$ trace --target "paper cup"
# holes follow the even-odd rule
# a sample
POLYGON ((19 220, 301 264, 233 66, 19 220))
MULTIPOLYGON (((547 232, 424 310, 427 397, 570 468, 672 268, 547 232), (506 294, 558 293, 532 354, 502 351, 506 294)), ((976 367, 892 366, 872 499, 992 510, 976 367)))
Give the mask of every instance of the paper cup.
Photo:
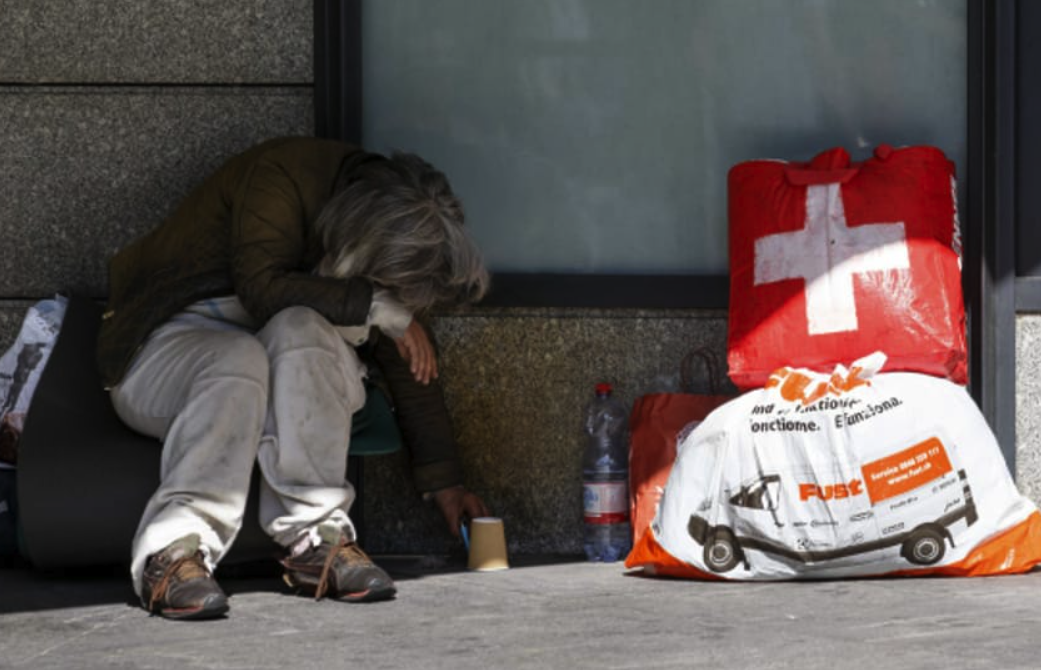
POLYGON ((501 518, 491 517, 479 517, 471 520, 469 533, 470 539, 468 567, 472 570, 481 571, 491 571, 507 569, 508 565, 506 546, 503 522, 501 518))

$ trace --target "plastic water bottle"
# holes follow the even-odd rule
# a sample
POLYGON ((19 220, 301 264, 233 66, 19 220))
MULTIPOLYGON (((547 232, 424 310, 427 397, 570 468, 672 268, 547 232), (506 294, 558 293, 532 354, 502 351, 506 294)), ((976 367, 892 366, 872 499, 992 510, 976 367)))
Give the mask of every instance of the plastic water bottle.
POLYGON ((583 461, 584 535, 584 550, 588 560, 610 562, 625 558, 631 547, 631 528, 629 520, 628 471, 629 451, 628 428, 628 412, 622 403, 611 396, 612 388, 609 383, 596 384, 596 397, 586 406, 584 427, 586 436, 586 444, 583 461))

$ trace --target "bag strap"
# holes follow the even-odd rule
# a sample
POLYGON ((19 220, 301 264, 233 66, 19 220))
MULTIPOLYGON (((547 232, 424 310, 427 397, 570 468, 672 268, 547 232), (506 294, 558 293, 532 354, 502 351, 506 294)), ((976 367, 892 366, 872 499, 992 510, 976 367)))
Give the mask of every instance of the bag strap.
POLYGON ((681 390, 686 393, 702 393, 706 391, 697 389, 695 370, 696 364, 700 361, 704 366, 707 374, 709 394, 718 395, 723 392, 723 385, 719 361, 713 349, 703 346, 692 350, 685 355, 680 364, 680 376, 681 390))

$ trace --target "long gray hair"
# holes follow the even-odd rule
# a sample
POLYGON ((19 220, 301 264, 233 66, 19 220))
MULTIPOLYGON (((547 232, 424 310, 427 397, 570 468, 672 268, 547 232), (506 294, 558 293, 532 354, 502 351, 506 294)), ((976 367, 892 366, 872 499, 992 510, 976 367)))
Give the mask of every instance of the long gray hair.
POLYGON ((327 253, 318 270, 323 275, 339 277, 356 276, 366 278, 376 286, 386 288, 407 308, 414 313, 428 310, 436 305, 449 306, 479 300, 487 292, 489 277, 480 253, 463 227, 464 215, 461 203, 454 194, 445 175, 414 154, 394 153, 389 159, 367 160, 346 175, 314 224, 327 253))

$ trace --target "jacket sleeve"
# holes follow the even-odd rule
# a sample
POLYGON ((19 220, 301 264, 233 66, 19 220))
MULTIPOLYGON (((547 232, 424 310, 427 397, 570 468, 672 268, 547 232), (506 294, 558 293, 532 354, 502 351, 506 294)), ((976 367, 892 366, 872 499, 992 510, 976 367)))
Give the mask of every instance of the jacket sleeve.
POLYGON ((436 379, 424 386, 415 380, 406 361, 402 358, 392 338, 379 334, 374 337, 372 353, 389 388, 398 422, 406 447, 410 453, 412 471, 415 484, 420 493, 430 492, 462 483, 462 476, 452 424, 444 400, 442 387, 436 379))
POLYGON ((273 162, 260 160, 242 182, 233 207, 230 245, 232 277, 236 294, 253 317, 264 323, 283 308, 300 305, 311 307, 336 325, 356 325, 365 323, 368 317, 373 291, 371 283, 361 278, 339 279, 315 275, 305 263, 309 229, 308 216, 316 216, 316 212, 308 213, 299 194, 295 177, 273 162))

